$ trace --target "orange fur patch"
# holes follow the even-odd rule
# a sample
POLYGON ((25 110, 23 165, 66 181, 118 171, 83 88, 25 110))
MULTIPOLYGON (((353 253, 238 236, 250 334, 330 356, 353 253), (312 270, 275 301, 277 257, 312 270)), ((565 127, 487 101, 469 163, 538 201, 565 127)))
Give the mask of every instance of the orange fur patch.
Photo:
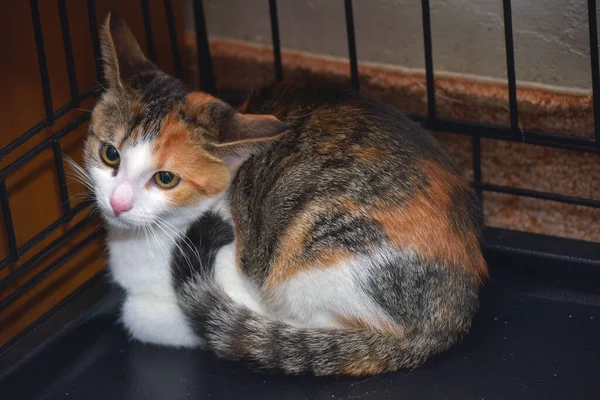
POLYGON ((389 156, 390 154, 389 150, 385 148, 381 147, 375 147, 362 147, 357 149, 353 149, 352 153, 354 157, 362 161, 363 163, 368 164, 374 163, 382 160, 389 156))
MULTIPOLYGON (((382 226, 392 244, 400 249, 411 249, 425 259, 433 260, 461 268, 481 280, 488 275, 487 266, 480 249, 478 234, 475 230, 465 232, 455 229, 451 220, 451 196, 454 190, 471 190, 463 180, 432 161, 422 161, 422 169, 426 174, 430 185, 425 191, 414 196, 407 204, 402 206, 381 204, 373 208, 345 199, 327 199, 328 205, 315 205, 303 213, 292 222, 280 242, 278 252, 265 283, 265 288, 273 288, 305 269, 328 267, 341 264, 352 257, 352 253, 346 250, 332 249, 309 258, 303 256, 303 248, 317 215, 332 207, 344 210, 351 214, 368 215, 382 226)), ((386 327, 386 332, 398 334, 398 327, 386 327)), ((362 328, 378 326, 367 322, 363 325, 353 326, 362 328)), ((348 326, 358 322, 350 321, 348 326)))
POLYGON ((196 91, 189 94, 186 98, 184 103, 184 107, 197 107, 209 105, 208 104, 213 101, 217 101, 215 97, 203 92, 196 91))
POLYGON ((328 154, 339 152, 343 149, 337 141, 333 140, 329 140, 321 144, 320 145, 316 150, 321 154, 327 155, 328 154))
POLYGON ((351 253, 345 250, 333 249, 321 252, 311 257, 304 257, 303 251, 304 245, 313 226, 314 221, 319 214, 325 210, 324 206, 314 205, 309 211, 305 211, 291 223, 280 242, 277 255, 271 267, 270 272, 265 281, 264 288, 273 288, 290 278, 299 272, 308 268, 320 268, 338 265, 345 261, 351 257, 351 253))
POLYGON ((383 226, 391 242, 398 247, 404 249, 411 249, 424 258, 439 261, 447 261, 453 266, 461 267, 466 271, 481 279, 487 275, 487 267, 480 250, 477 232, 475 230, 464 234, 454 228, 449 217, 451 213, 451 195, 453 190, 468 189, 466 183, 459 177, 447 171, 437 164, 430 161, 424 161, 421 168, 427 175, 430 186, 422 193, 418 194, 405 205, 401 207, 394 205, 388 206, 384 204, 372 210, 371 216, 383 226))
POLYGON ((404 327, 391 323, 387 321, 379 320, 366 319, 358 317, 347 317, 337 316, 336 321, 346 329, 364 330, 368 331, 379 332, 399 339, 400 340, 404 339, 405 333, 404 327))
POLYGON ((175 187, 166 191, 172 204, 182 206, 194 203, 204 197, 217 195, 224 192, 228 188, 231 178, 231 174, 229 170, 221 161, 202 149, 201 142, 196 138, 192 137, 184 123, 177 118, 176 112, 172 112, 163 120, 162 130, 154 145, 154 156, 157 169, 176 173, 181 178, 181 182, 175 187))
POLYGON ((341 368, 340 375, 358 376, 362 376, 377 375, 385 372, 387 367, 387 363, 379 356, 375 354, 358 359, 349 361, 349 363, 341 368))

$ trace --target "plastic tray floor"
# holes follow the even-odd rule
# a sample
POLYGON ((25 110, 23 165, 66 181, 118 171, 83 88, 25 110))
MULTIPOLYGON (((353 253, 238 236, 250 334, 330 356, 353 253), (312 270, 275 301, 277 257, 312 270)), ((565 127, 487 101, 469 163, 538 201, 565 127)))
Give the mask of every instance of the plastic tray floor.
MULTIPOLYGON (((522 282, 496 276, 483 290, 480 309, 471 332, 461 344, 417 370, 367 378, 330 377, 318 378, 307 376, 294 377, 254 373, 237 364, 221 360, 206 352, 163 348, 144 345, 130 340, 118 324, 113 305, 75 323, 48 343, 33 351, 0 380, 0 399, 15 399, 269 399, 295 400, 314 399, 560 399, 600 399, 600 297, 596 294, 580 294, 522 282)), ((114 294, 104 296, 104 303, 114 294)), ((94 307, 102 307, 102 301, 94 307)))

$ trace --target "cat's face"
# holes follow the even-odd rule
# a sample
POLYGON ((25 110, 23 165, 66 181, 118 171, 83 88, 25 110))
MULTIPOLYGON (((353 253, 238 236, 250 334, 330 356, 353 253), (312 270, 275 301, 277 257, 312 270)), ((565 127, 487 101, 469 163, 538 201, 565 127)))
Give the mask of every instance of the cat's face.
POLYGON ((134 38, 124 23, 114 15, 109 17, 104 27, 102 39, 104 67, 108 87, 93 110, 89 133, 84 150, 86 169, 91 180, 98 209, 110 225, 125 229, 142 227, 161 222, 178 225, 196 219, 202 211, 227 190, 235 170, 258 145, 275 138, 287 129, 287 125, 272 116, 239 114, 226 104, 209 95, 188 90, 184 84, 159 70, 145 58, 134 38))

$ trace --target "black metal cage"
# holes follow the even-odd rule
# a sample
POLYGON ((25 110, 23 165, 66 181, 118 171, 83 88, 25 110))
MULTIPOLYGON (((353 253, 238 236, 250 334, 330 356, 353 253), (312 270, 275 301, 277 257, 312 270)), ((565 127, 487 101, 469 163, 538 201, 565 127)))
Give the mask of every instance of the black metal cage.
MULTIPOLYGON (((33 147, 11 163, 2 165, 0 171, 0 199, 6 237, 10 251, 9 256, 0 261, 0 270, 18 261, 26 254, 31 257, 17 269, 0 280, 0 291, 14 282, 31 268, 69 240, 76 233, 89 224, 92 218, 86 217, 34 255, 27 254, 41 241, 86 210, 87 202, 72 203, 69 196, 61 140, 90 119, 88 114, 83 114, 67 123, 50 137, 33 147), (6 181, 8 177, 27 162, 49 148, 53 152, 54 164, 63 207, 61 216, 23 244, 18 245, 11 211, 11 203, 6 181)), ((427 115, 416 117, 428 130, 465 134, 473 137, 472 148, 474 177, 473 186, 481 196, 482 191, 498 192, 596 208, 600 208, 600 200, 573 197, 527 189, 503 186, 486 183, 481 168, 481 138, 490 138, 600 154, 600 80, 597 31, 596 0, 588 0, 589 36, 592 72, 595 140, 563 134, 541 132, 520 128, 518 110, 511 5, 511 0, 503 0, 505 45, 510 115, 510 126, 499 126, 442 119, 436 112, 435 74, 429 0, 422 0, 422 19, 427 88, 427 115)), ((45 117, 0 150, 0 161, 20 148, 44 129, 53 126, 83 101, 98 94, 101 86, 97 85, 81 90, 77 83, 66 0, 57 0, 71 97, 70 101, 57 107, 53 102, 46 56, 44 33, 40 18, 39 0, 30 0, 30 7, 39 67, 41 90, 45 106, 45 117)), ((600 264, 600 245, 587 242, 488 228, 485 234, 486 250, 548 261, 563 261, 580 265, 597 275, 600 264)), ((220 93, 215 82, 202 0, 193 0, 200 89, 212 93, 220 93)), ((101 229, 96 229, 74 245, 63 255, 0 301, 0 310, 14 302, 102 233, 101 229)), ((352 4, 352 0, 345 0, 339 4, 345 8, 351 84, 359 90, 359 74, 352 4)), ((276 0, 269 0, 275 79, 280 81, 285 74, 282 64, 281 48, 276 0)), ((171 0, 163 0, 176 75, 183 77, 183 66, 171 0)), ((102 82, 102 71, 95 0, 87 0, 88 19, 96 62, 97 80, 102 82)), ((149 58, 156 62, 157 57, 148 0, 140 0, 140 9, 144 22, 149 58)))

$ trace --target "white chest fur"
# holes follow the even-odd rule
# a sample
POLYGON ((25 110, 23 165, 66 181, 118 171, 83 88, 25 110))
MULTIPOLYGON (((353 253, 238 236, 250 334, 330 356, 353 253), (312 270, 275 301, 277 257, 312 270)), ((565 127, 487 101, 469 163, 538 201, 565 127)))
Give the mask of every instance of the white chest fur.
POLYGON ((151 235, 146 232, 136 232, 111 229, 108 234, 109 264, 114 280, 130 294, 152 294, 158 296, 169 296, 173 294, 171 282, 170 265, 170 259, 172 251, 175 246, 173 239, 157 228, 151 235))
POLYGON ((131 232, 112 229, 108 233, 109 265, 113 278, 127 292, 122 311, 122 322, 133 337, 144 342, 173 346, 192 347, 200 345, 202 341, 194 335, 177 303, 177 299, 173 288, 170 269, 170 261, 176 238, 172 235, 159 229, 151 234, 144 232, 131 232))

